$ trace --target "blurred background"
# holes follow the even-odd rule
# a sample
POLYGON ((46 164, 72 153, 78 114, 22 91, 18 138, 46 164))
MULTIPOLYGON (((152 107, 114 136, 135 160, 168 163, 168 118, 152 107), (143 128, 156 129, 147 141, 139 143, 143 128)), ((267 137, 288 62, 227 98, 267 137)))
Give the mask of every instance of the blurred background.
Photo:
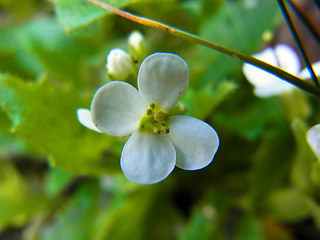
MULTIPOLYGON (((207 239, 246 240, 320 240, 320 163, 306 141, 306 132, 311 126, 320 123, 320 99, 297 89, 279 96, 258 99, 253 93, 253 87, 241 72, 242 62, 158 30, 149 28, 116 16, 84 0, 0 0, 0 240, 7 240, 133 240, 154 239, 203 240, 207 239), (77 121, 77 108, 89 108, 93 96, 98 87, 111 80, 106 68, 106 57, 112 48, 121 48, 131 56, 137 69, 145 56, 155 52, 171 52, 180 55, 188 64, 190 72, 190 85, 179 104, 186 109, 186 114, 203 120, 213 126, 220 138, 220 146, 212 164, 198 171, 187 171, 177 168, 162 182, 151 185, 141 185, 129 182, 120 170, 120 156, 125 140, 90 131, 77 121), (143 35, 144 51, 137 58, 130 47, 129 36, 135 30, 143 35)), ((111 5, 139 15, 157 20, 250 55, 281 42, 296 47, 276 1, 254 0, 104 0, 111 5)), ((320 60, 319 43, 306 28, 301 19, 290 10, 313 63, 320 60)), ((293 0, 316 27, 320 25, 320 13, 316 0, 293 0)), ((129 81, 135 81, 135 75, 129 81)))

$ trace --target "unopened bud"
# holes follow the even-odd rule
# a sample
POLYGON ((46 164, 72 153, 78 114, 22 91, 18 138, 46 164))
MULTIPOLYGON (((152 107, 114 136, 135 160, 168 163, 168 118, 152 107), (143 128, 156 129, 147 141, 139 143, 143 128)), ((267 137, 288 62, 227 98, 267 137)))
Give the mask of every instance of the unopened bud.
POLYGON ((145 58, 146 52, 145 44, 143 35, 139 32, 137 31, 135 31, 131 33, 129 37, 129 45, 130 53, 134 60, 140 62, 141 60, 145 58))
POLYGON ((107 58, 107 62, 106 66, 108 70, 108 74, 112 81, 113 80, 125 81, 128 76, 129 75, 133 73, 133 69, 131 59, 129 55, 124 51, 121 49, 112 49, 108 55, 107 58))

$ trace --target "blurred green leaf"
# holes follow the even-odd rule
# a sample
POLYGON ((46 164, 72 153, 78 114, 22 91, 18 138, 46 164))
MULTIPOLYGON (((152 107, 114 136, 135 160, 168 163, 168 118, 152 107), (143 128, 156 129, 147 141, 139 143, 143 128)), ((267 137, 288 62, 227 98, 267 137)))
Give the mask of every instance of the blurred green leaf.
POLYGON ((77 91, 80 88, 97 88, 97 86, 103 78, 102 74, 106 74, 104 65, 107 53, 104 44, 104 35, 108 30, 104 27, 105 33, 101 29, 102 26, 94 26, 86 32, 66 34, 55 19, 47 18, 49 19, 34 20, 17 27, 0 29, 0 64, 1 71, 17 75, 27 78, 34 78, 40 75, 46 74, 49 79, 75 86, 77 91))
POLYGON ((313 164, 311 172, 311 178, 313 182, 319 186, 320 184, 320 163, 318 162, 317 162, 313 164))
POLYGON ((260 221, 254 216, 249 212, 241 215, 239 220, 237 222, 237 227, 235 235, 235 239, 240 240, 253 240, 262 239, 262 226, 260 221))
POLYGON ((214 109, 227 99, 235 90, 237 86, 234 82, 230 81, 223 81, 215 88, 208 85, 200 89, 190 89, 186 92, 181 101, 187 108, 187 114, 199 119, 206 119, 214 109))
POLYGON ((281 221, 285 221, 292 222, 298 221, 306 217, 310 214, 310 209, 308 205, 308 197, 301 192, 296 189, 292 188, 284 188, 273 192, 268 199, 268 207, 269 213, 272 217, 281 221))
MULTIPOLYGON (((99 221, 101 222, 98 236, 97 236, 96 240, 112 239, 123 240, 149 240, 151 235, 154 240, 166 240, 175 239, 175 227, 178 227, 177 222, 179 215, 177 211, 173 206, 168 197, 168 191, 171 187, 165 182, 159 184, 150 186, 137 186, 129 192, 125 194, 122 191, 120 199, 116 194, 110 203, 110 207, 107 212, 99 221)), ((125 188, 126 184, 123 185, 125 188)))
POLYGON ((34 213, 42 209, 44 206, 47 200, 43 192, 35 184, 34 186, 21 176, 12 165, 5 161, 0 160, 0 226, 0 230, 6 227, 13 226, 20 227, 24 225, 34 213))
POLYGON ((220 239, 217 237, 224 233, 222 232, 226 229, 221 229, 221 224, 223 224, 226 207, 228 203, 225 198, 226 198, 225 194, 220 193, 216 192, 208 195, 199 206, 195 206, 192 212, 192 214, 186 227, 184 231, 179 238, 179 240, 191 240, 195 239, 199 240, 220 239))
MULTIPOLYGON (((102 17, 108 14, 112 14, 111 12, 104 9, 100 7, 95 5, 87 0, 49 0, 55 3, 57 16, 60 22, 66 31, 69 32, 78 28, 85 26, 102 17)), ((100 0, 100 1, 108 4, 114 7, 118 8, 122 8, 130 4, 145 1, 147 0, 100 0)))
POLYGON ((278 126, 272 130, 281 129, 286 123, 283 114, 282 107, 279 101, 276 99, 263 100, 251 98, 247 96, 234 96, 232 101, 228 101, 228 105, 223 105, 223 109, 214 114, 213 118, 215 122, 219 124, 223 127, 230 130, 234 133, 246 139, 251 140, 257 139, 259 137, 266 131, 270 131, 272 129, 268 129, 268 125, 278 126), (239 106, 238 102, 241 102, 241 105, 239 106))
POLYGON ((68 184, 74 179, 74 175, 72 174, 71 173, 59 168, 51 168, 47 175, 46 184, 46 193, 47 195, 53 197, 60 193, 59 192, 63 191, 63 190, 66 186, 68 184))
POLYGON ((267 197, 278 189, 287 186, 289 175, 292 165, 292 159, 294 152, 294 146, 287 129, 282 129, 281 134, 276 134, 269 136, 267 134, 259 140, 259 146, 255 152, 251 154, 252 160, 252 166, 250 178, 251 187, 250 190, 250 198, 255 208, 263 210, 265 207, 267 197))
MULTIPOLYGON (((275 1, 258 0, 254 8, 249 8, 245 5, 245 1, 234 1, 226 0, 221 6, 219 10, 211 17, 205 20, 201 25, 199 35, 204 38, 231 48, 250 54, 257 50, 261 43, 263 32, 272 29, 278 21, 280 16, 280 12, 275 1)), ((241 62, 229 57, 210 50, 202 46, 198 46, 192 63, 194 69, 197 69, 195 79, 198 79, 201 85, 211 81, 216 82, 232 76, 236 73, 240 73, 240 66, 241 62)))
POLYGON ((117 138, 111 137, 104 134, 99 134, 87 129, 80 124, 77 119, 76 112, 77 108, 86 106, 85 101, 74 92, 70 90, 65 90, 53 87, 45 79, 39 83, 29 82, 25 82, 18 78, 10 75, 0 75, 0 102, 2 107, 12 121, 12 126, 11 131, 16 135, 26 140, 37 147, 41 151, 45 154, 50 157, 50 162, 52 166, 63 168, 75 173, 81 173, 100 174, 108 172, 116 172, 120 170, 118 157, 120 154, 122 144, 118 142, 117 138))
POLYGON ((295 119, 291 125, 295 137, 296 143, 296 154, 292 168, 291 177, 292 181, 299 190, 306 193, 312 193, 313 185, 311 179, 311 172, 313 165, 316 161, 316 159, 306 140, 306 134, 308 129, 307 128, 303 121, 299 119, 295 119))
POLYGON ((7 1, 9 0, 0 0, 1 18, 1 23, 0 25, 9 24, 15 24, 20 22, 31 16, 31 15, 36 9, 40 3, 40 1, 34 0, 24 0, 26 1, 13 0, 7 1))
POLYGON ((279 96, 283 105, 285 115, 289 122, 290 121, 294 121, 296 118, 305 119, 309 116, 311 112, 311 108, 307 98, 307 95, 303 92, 297 89, 294 89, 294 90, 287 93, 282 94, 279 96))
POLYGON ((99 186, 98 181, 90 181, 90 182, 83 184, 73 195, 70 199, 68 199, 66 204, 53 221, 52 223, 46 226, 43 232, 43 240, 57 240, 55 239, 64 240, 85 240, 92 239, 93 233, 93 229, 94 221, 92 221, 96 215, 98 211, 99 204, 100 198, 100 190, 99 186))

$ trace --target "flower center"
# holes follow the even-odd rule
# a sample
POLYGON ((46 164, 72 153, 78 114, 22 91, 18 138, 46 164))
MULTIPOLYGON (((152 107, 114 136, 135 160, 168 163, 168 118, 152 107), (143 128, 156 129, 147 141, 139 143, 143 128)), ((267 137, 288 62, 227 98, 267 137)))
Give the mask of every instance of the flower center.
POLYGON ((155 134, 160 134, 161 132, 165 133, 169 133, 170 129, 169 128, 169 122, 170 124, 169 118, 169 114, 167 111, 163 110, 159 107, 153 103, 151 103, 148 108, 145 115, 142 117, 140 121, 138 130, 142 132, 151 132, 155 134))

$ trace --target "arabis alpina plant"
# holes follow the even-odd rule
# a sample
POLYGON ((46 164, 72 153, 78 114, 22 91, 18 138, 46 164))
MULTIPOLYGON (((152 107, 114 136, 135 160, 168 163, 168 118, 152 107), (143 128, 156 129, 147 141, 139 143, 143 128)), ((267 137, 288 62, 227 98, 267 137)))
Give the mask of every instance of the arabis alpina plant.
POLYGON ((124 51, 125 50, 115 48, 110 51, 107 57, 107 61, 106 66, 108 71, 108 75, 110 79, 114 80, 123 81, 127 80, 128 76, 133 73, 133 66, 131 58, 129 54, 124 51))
MULTIPOLYGON (((168 176, 176 166, 186 170, 196 170, 207 166, 212 160, 219 146, 219 139, 217 134, 211 126, 200 120, 187 116, 177 115, 173 116, 170 111, 184 93, 188 85, 189 78, 188 67, 185 61, 177 55, 166 53, 156 53, 146 58, 141 65, 138 75, 138 90, 126 82, 115 81, 109 82, 98 89, 93 98, 91 105, 91 117, 94 127, 111 136, 122 136, 131 135, 125 145, 121 155, 120 165, 127 179, 135 183, 149 184, 159 182, 168 176)), ((85 123, 80 119, 82 114, 78 115, 80 122, 85 123)))

